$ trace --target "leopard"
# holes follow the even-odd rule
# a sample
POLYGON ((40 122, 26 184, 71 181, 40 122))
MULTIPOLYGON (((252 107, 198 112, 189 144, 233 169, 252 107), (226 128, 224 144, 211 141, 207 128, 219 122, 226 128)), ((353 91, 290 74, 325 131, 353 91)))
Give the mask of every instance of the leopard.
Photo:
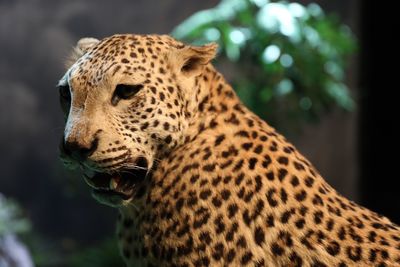
POLYGON ((183 43, 168 35, 146 34, 117 34, 102 39, 86 38, 79 40, 66 66, 67 70, 58 83, 61 106, 65 116, 65 127, 60 145, 61 159, 68 168, 80 168, 84 180, 92 190, 93 197, 101 203, 114 207, 119 210, 116 231, 120 252, 127 266, 287 266, 291 267, 356 266, 400 266, 400 227, 387 218, 359 205, 343 196, 330 186, 312 164, 282 135, 243 104, 232 87, 211 63, 218 53, 218 44, 211 43, 200 46, 183 43))

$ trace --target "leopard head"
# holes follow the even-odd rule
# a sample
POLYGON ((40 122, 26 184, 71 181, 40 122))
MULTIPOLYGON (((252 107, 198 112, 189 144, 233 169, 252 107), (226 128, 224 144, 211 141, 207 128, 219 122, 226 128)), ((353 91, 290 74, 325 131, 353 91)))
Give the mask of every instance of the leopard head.
POLYGON ((142 195, 146 184, 146 179, 162 157, 184 142, 184 136, 196 107, 196 80, 215 55, 217 46, 213 44, 198 47, 185 45, 168 36, 148 35, 125 35, 111 36, 100 41, 93 38, 81 39, 74 50, 68 69, 58 84, 61 104, 65 117, 65 129, 60 147, 62 161, 69 167, 80 167, 87 183, 92 187, 94 197, 101 202, 113 206, 127 205, 142 195))

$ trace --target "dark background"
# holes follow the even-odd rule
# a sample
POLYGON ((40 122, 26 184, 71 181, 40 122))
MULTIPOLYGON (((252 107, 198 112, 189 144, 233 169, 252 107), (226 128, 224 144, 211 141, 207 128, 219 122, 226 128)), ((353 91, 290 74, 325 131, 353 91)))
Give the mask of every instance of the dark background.
POLYGON ((398 125, 400 121, 398 117, 399 97, 399 84, 398 80, 399 74, 399 56, 398 52, 399 48, 398 34, 399 30, 398 10, 384 4, 378 5, 373 1, 366 1, 362 6, 361 28, 360 37, 361 50, 358 64, 360 68, 359 87, 361 116, 359 122, 359 143, 358 150, 361 166, 359 189, 361 202, 366 206, 391 218, 398 224, 400 223, 400 175, 396 169, 399 165, 399 141, 400 131, 398 125))
MULTIPOLYGON (((18 201, 33 224, 33 230, 44 238, 52 241, 54 246, 66 249, 95 242, 113 234, 116 211, 97 203, 90 197, 89 190, 78 175, 65 171, 58 160, 58 143, 63 131, 63 121, 55 85, 64 72, 63 62, 78 39, 88 36, 100 38, 116 33, 168 33, 179 23, 198 10, 212 7, 220 1, 213 0, 191 1, 167 0, 158 1, 152 0, 79 1, 75 0, 0 0, 0 192, 18 201)), ((398 163, 398 139, 399 131, 395 129, 397 100, 396 96, 398 68, 388 68, 389 61, 398 64, 394 57, 397 50, 395 36, 396 27, 393 15, 377 19, 377 14, 388 11, 387 6, 375 4, 371 1, 351 0, 319 1, 299 1, 303 3, 318 2, 327 13, 334 12, 349 26, 358 38, 359 50, 352 58, 347 73, 347 82, 358 105, 356 112, 348 113, 335 110, 315 125, 303 125, 302 131, 291 140, 313 163, 331 185, 344 195, 400 222, 400 210, 397 181, 400 177, 394 169, 398 163)))

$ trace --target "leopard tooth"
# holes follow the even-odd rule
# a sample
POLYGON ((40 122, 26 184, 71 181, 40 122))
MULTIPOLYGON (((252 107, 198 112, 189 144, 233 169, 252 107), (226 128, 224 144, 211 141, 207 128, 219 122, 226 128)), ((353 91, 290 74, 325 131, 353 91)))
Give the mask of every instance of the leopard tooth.
POLYGON ((109 188, 112 190, 116 190, 118 186, 118 181, 116 177, 112 177, 114 178, 111 178, 109 184, 109 188))

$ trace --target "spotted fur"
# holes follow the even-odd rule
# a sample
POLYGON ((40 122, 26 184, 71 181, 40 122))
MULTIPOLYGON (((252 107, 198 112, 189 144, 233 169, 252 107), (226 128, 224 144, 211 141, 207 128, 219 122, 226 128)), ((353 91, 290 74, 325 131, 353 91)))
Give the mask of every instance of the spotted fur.
MULTIPOLYGON (((400 266, 400 228, 385 218, 346 199, 329 186, 311 164, 282 136, 243 105, 230 86, 209 62, 215 55, 216 45, 197 47, 185 45, 166 35, 113 35, 102 40, 86 39, 76 53, 79 57, 60 81, 60 86, 69 86, 72 103, 64 103, 64 110, 68 113, 64 141, 91 151, 74 162, 87 168, 111 172, 134 166, 137 157, 144 157, 149 163, 148 174, 132 198, 118 203, 120 214, 118 220, 117 231, 121 252, 128 266, 395 266, 400 266), (143 87, 133 98, 112 103, 112 97, 117 84, 139 84, 143 87)), ((68 155, 65 160, 73 162, 68 155)))

